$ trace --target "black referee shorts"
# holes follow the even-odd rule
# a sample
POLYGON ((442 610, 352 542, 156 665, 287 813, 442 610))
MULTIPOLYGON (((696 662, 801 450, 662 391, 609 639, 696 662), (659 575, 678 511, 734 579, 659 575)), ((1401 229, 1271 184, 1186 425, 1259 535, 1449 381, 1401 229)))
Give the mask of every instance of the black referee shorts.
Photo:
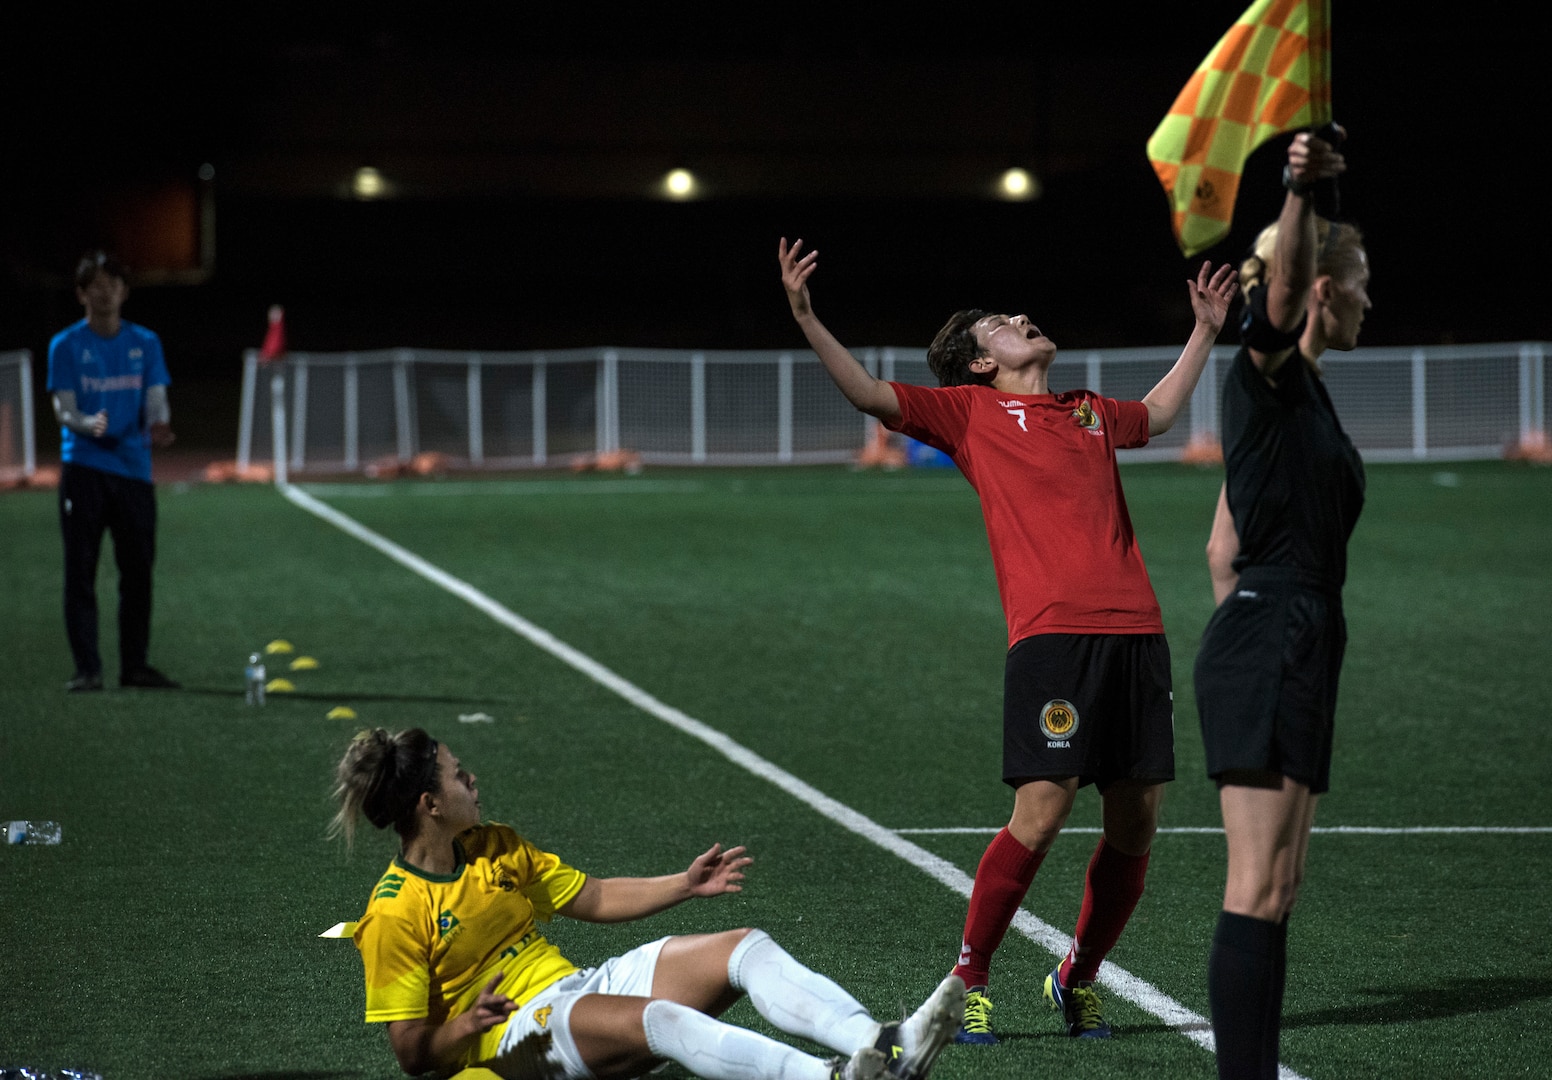
POLYGON ((1339 674, 1347 638, 1339 590, 1287 568, 1250 567, 1241 574, 1235 591, 1218 607, 1205 630, 1194 669, 1194 684, 1209 776, 1218 781, 1228 771, 1263 771, 1282 775, 1307 785, 1315 795, 1328 791, 1339 674))
POLYGON ((1103 789, 1116 779, 1132 779, 1157 784, 1174 779, 1172 681, 1169 648, 1162 634, 1040 634, 1018 641, 1008 653, 1005 670, 1003 779, 1012 787, 1028 779, 1079 777, 1080 786, 1094 783, 1103 789))

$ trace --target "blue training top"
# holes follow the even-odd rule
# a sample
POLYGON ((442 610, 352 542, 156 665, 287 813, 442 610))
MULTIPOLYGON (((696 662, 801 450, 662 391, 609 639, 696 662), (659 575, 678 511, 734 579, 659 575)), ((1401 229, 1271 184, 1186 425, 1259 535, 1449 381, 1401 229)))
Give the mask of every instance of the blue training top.
POLYGON ((84 318, 55 335, 48 346, 48 391, 74 391, 79 413, 90 416, 105 408, 109 416, 105 433, 97 438, 62 427, 62 461, 149 482, 152 476, 149 431, 143 414, 147 388, 170 383, 160 339, 152 330, 121 319, 119 334, 109 340, 96 334, 84 318))

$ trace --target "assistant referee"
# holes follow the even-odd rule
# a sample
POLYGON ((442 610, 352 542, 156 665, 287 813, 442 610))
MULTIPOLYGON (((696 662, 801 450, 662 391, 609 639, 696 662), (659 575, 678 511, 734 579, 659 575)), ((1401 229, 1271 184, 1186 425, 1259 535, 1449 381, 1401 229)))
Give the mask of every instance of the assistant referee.
POLYGON ((1284 182, 1288 189, 1278 221, 1263 231, 1239 274, 1246 293, 1242 343, 1224 386, 1222 408, 1226 471, 1207 551, 1217 607, 1206 629, 1195 666, 1195 688, 1209 775, 1217 782, 1228 847, 1227 883, 1208 968, 1219 1077, 1276 1078, 1289 914, 1301 880, 1316 804, 1329 785, 1338 679, 1347 638, 1341 596, 1347 568, 1347 544, 1364 503, 1365 477, 1362 461, 1338 419, 1322 379, 1321 354, 1354 349, 1369 301, 1367 256, 1358 230, 1316 217, 1314 185, 1346 171, 1343 156, 1329 143, 1302 132, 1290 144, 1284 182))

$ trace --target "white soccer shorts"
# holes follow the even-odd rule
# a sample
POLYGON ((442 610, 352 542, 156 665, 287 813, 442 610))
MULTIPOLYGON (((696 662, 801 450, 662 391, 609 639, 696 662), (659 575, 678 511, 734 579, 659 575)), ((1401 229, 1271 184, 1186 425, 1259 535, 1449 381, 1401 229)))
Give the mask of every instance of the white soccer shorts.
POLYGON ((570 1029, 570 1014, 578 999, 589 994, 650 997, 658 958, 668 938, 664 937, 612 958, 595 968, 583 969, 556 981, 521 1006, 507 1021, 497 1054, 511 1054, 517 1074, 527 1080, 594 1080, 594 1075, 583 1062, 570 1029))

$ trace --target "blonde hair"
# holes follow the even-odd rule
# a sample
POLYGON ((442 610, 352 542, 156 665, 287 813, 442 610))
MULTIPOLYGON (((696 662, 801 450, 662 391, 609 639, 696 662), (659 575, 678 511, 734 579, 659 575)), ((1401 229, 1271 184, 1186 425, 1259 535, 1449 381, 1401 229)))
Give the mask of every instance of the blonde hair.
POLYGON ((349 849, 360 817, 365 817, 377 829, 393 826, 402 837, 411 836, 416 826, 415 809, 423 792, 441 793, 436 766, 438 743, 419 727, 392 734, 381 728, 360 731, 349 744, 335 770, 336 784, 332 795, 340 805, 328 828, 329 837, 343 837, 349 849))
MULTIPOLYGON (((1357 227, 1346 223, 1334 223, 1322 218, 1316 218, 1318 248, 1316 274, 1341 279, 1356 275, 1367 265, 1362 233, 1357 227)), ((1278 236, 1278 224, 1274 222, 1259 233, 1249 254, 1241 264, 1239 274, 1241 289, 1245 293, 1266 283, 1278 236)))

